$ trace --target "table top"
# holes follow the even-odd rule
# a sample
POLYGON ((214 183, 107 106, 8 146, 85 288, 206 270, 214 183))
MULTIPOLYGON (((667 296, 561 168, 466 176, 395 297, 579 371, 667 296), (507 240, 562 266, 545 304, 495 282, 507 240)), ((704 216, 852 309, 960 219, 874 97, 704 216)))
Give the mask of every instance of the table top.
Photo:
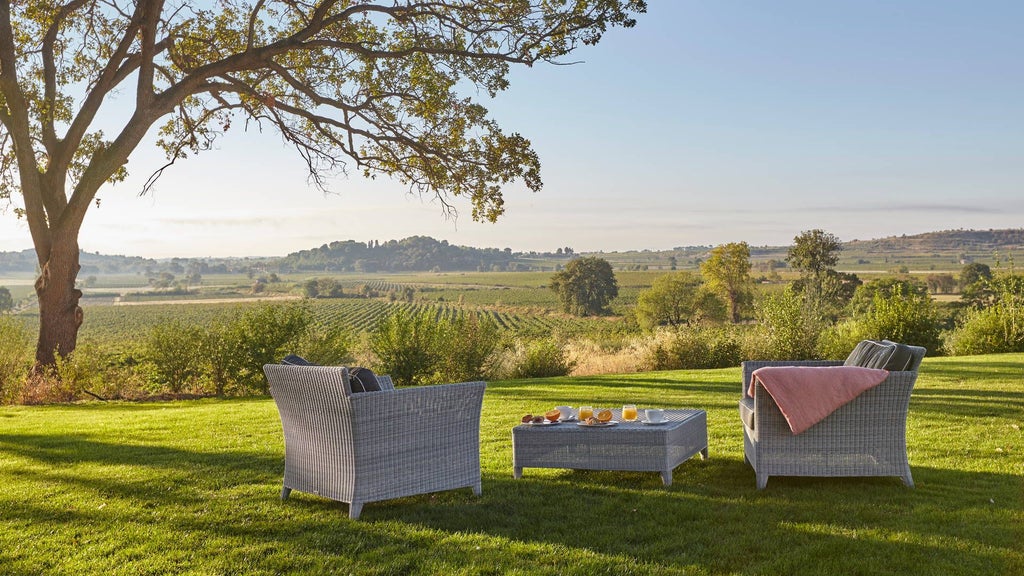
MULTIPOLYGON (((621 409, 612 409, 614 425, 594 426, 581 426, 576 419, 552 424, 546 424, 540 425, 523 423, 514 427, 514 432, 564 432, 569 430, 600 431, 619 430, 635 432, 643 431, 650 432, 673 429, 706 413, 704 410, 694 409, 664 409, 664 422, 659 424, 646 423, 642 420, 643 416, 643 409, 640 409, 641 419, 634 421, 623 421, 621 417, 621 409)), ((603 408, 594 407, 595 414, 603 408)))

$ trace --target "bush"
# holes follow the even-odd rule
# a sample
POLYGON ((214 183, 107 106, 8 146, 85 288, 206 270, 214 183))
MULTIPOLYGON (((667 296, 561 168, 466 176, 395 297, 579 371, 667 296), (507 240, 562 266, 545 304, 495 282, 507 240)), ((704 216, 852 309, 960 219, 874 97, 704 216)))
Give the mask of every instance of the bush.
POLYGON ((804 300, 792 287, 787 287, 783 292, 766 294, 758 304, 756 311, 757 323, 756 329, 745 341, 743 354, 746 358, 762 360, 802 360, 815 358, 819 337, 824 327, 825 323, 820 314, 812 308, 804 300))
POLYGON ((968 311, 963 320, 952 330, 946 334, 944 351, 951 355, 973 355, 1024 351, 1024 307, 1012 301, 1001 301, 994 306, 985 309, 968 311))
POLYGON ((552 339, 540 339, 527 342, 517 341, 512 348, 512 357, 508 371, 508 377, 514 379, 551 377, 567 375, 571 373, 575 365, 562 345, 552 339))
POLYGON ((236 339, 234 346, 235 357, 233 364, 238 370, 234 380, 247 392, 269 393, 268 384, 262 370, 264 364, 277 363, 299 340, 309 328, 312 322, 312 315, 308 308, 300 304, 263 304, 246 308, 232 324, 229 334, 236 339))
POLYGON ((0 404, 16 403, 20 400, 25 382, 34 359, 32 342, 28 334, 22 325, 9 317, 0 316, 0 404))
POLYGON ((936 354, 941 350, 940 329, 931 298, 926 293, 906 292, 899 286, 895 286, 891 294, 887 295, 880 292, 874 295, 872 307, 865 313, 831 328, 823 335, 819 349, 822 356, 830 358, 842 358, 861 340, 867 339, 880 340, 885 339, 927 348, 929 353, 936 354))
POLYGON ((348 328, 336 323, 328 326, 311 325, 304 334, 299 337, 292 352, 316 364, 325 365, 344 365, 353 361, 352 350, 354 342, 353 336, 348 328))
POLYGON ((652 346, 648 350, 645 364, 653 370, 695 369, 718 368, 736 366, 741 362, 741 348, 736 330, 723 327, 693 326, 682 326, 674 329, 663 329, 659 331, 652 346))
POLYGON ((160 322, 151 328, 144 342, 144 355, 153 366, 152 375, 155 383, 175 393, 179 393, 185 388, 196 386, 204 373, 203 351, 204 331, 200 326, 175 320, 160 322))
POLYGON ((199 389, 211 383, 217 396, 230 392, 268 394, 267 383, 262 371, 262 365, 277 362, 285 355, 298 347, 311 328, 313 318, 308 308, 300 304, 260 304, 240 310, 235 317, 215 321, 205 328, 170 322, 156 325, 148 335, 145 356, 146 360, 153 365, 155 380, 177 394, 191 385, 199 389))
POLYGON ((441 361, 441 378, 446 381, 455 382, 483 380, 491 370, 495 355, 499 342, 499 335, 496 327, 490 322, 482 321, 478 314, 463 314, 450 321, 442 321, 443 337, 439 340, 441 361))
POLYGON ((396 384, 404 386, 426 384, 433 381, 437 370, 441 364, 441 356, 438 351, 444 345, 441 324, 435 320, 435 314, 428 310, 412 313, 405 310, 398 310, 380 321, 371 334, 369 339, 370 349, 377 358, 378 365, 374 367, 378 373, 390 375, 396 384))
POLYGON ((65 356, 57 356, 54 368, 43 373, 31 375, 26 381, 21 399, 24 404, 39 404, 55 402, 70 402, 87 398, 108 399, 138 398, 147 392, 145 380, 132 354, 124 352, 122 344, 116 347, 89 340, 79 341, 74 352, 65 356))

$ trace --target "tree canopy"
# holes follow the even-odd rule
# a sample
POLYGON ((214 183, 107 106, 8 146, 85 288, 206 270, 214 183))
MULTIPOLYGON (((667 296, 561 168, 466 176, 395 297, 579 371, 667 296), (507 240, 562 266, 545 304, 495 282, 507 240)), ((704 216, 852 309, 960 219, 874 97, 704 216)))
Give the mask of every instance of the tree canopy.
POLYGON ((751 267, 749 245, 745 242, 723 244, 714 248, 707 259, 700 266, 701 273, 711 289, 718 293, 729 306, 730 317, 734 323, 740 321, 742 307, 750 302, 752 293, 750 273, 751 267))
POLYGON ((651 288, 640 293, 637 298, 636 311, 637 322, 641 327, 649 329, 661 325, 677 326, 700 320, 723 320, 726 312, 723 302, 706 288, 702 279, 697 275, 690 272, 675 272, 657 277, 652 283, 651 288))
POLYGON ((468 199, 473 219, 495 221, 504 211, 502 187, 517 179, 534 191, 541 189, 540 160, 525 136, 503 132, 481 104, 459 91, 492 96, 507 88, 510 66, 559 61, 582 44, 596 44, 609 27, 635 25, 634 15, 647 9, 644 0, 506 1, 353 1, 226 0, 217 3, 151 0, 0 0, 0 197, 15 201, 16 212, 26 219, 42 271, 36 286, 41 310, 37 363, 52 364, 55 350, 64 355, 74 349, 83 316, 74 282, 78 271, 78 236, 85 216, 104 184, 125 179, 129 157, 153 127, 168 161, 143 186, 148 191, 167 166, 212 147, 219 136, 233 128, 277 131, 305 161, 312 182, 326 189, 332 175, 355 170, 367 176, 384 175, 400 180, 416 193, 436 196, 446 211, 454 211, 453 196, 468 199))
POLYGON ((555 274, 552 278, 550 288, 557 293, 565 311, 580 316, 605 314, 607 305, 618 295, 618 287, 614 272, 609 262, 597 257, 584 257, 571 260, 562 271, 555 274))
POLYGON ((794 238, 794 244, 790 247, 786 260, 794 270, 799 271, 804 277, 820 277, 835 266, 838 262, 838 253, 842 248, 842 244, 836 235, 818 229, 805 231, 794 238))

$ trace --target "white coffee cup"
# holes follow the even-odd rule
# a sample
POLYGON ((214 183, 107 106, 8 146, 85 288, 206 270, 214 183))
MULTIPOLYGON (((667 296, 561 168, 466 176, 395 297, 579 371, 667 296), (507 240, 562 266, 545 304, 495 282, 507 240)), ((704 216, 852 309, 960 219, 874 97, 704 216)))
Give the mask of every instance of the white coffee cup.
POLYGON ((574 418, 575 412, 572 407, 568 406, 557 406, 555 407, 560 413, 559 420, 568 420, 574 418))
POLYGON ((646 420, 649 422, 655 423, 664 421, 664 410, 660 409, 646 409, 645 414, 646 420))

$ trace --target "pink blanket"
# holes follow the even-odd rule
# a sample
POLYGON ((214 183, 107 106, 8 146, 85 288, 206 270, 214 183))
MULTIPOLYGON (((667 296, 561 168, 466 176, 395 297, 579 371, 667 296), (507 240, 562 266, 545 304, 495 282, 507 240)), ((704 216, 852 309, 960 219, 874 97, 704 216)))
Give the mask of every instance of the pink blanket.
POLYGON ((748 394, 754 396, 754 380, 759 381, 772 397, 789 424, 791 430, 795 435, 803 432, 867 390, 876 386, 886 379, 889 372, 885 370, 848 366, 825 367, 785 366, 781 367, 764 367, 753 372, 748 394))

